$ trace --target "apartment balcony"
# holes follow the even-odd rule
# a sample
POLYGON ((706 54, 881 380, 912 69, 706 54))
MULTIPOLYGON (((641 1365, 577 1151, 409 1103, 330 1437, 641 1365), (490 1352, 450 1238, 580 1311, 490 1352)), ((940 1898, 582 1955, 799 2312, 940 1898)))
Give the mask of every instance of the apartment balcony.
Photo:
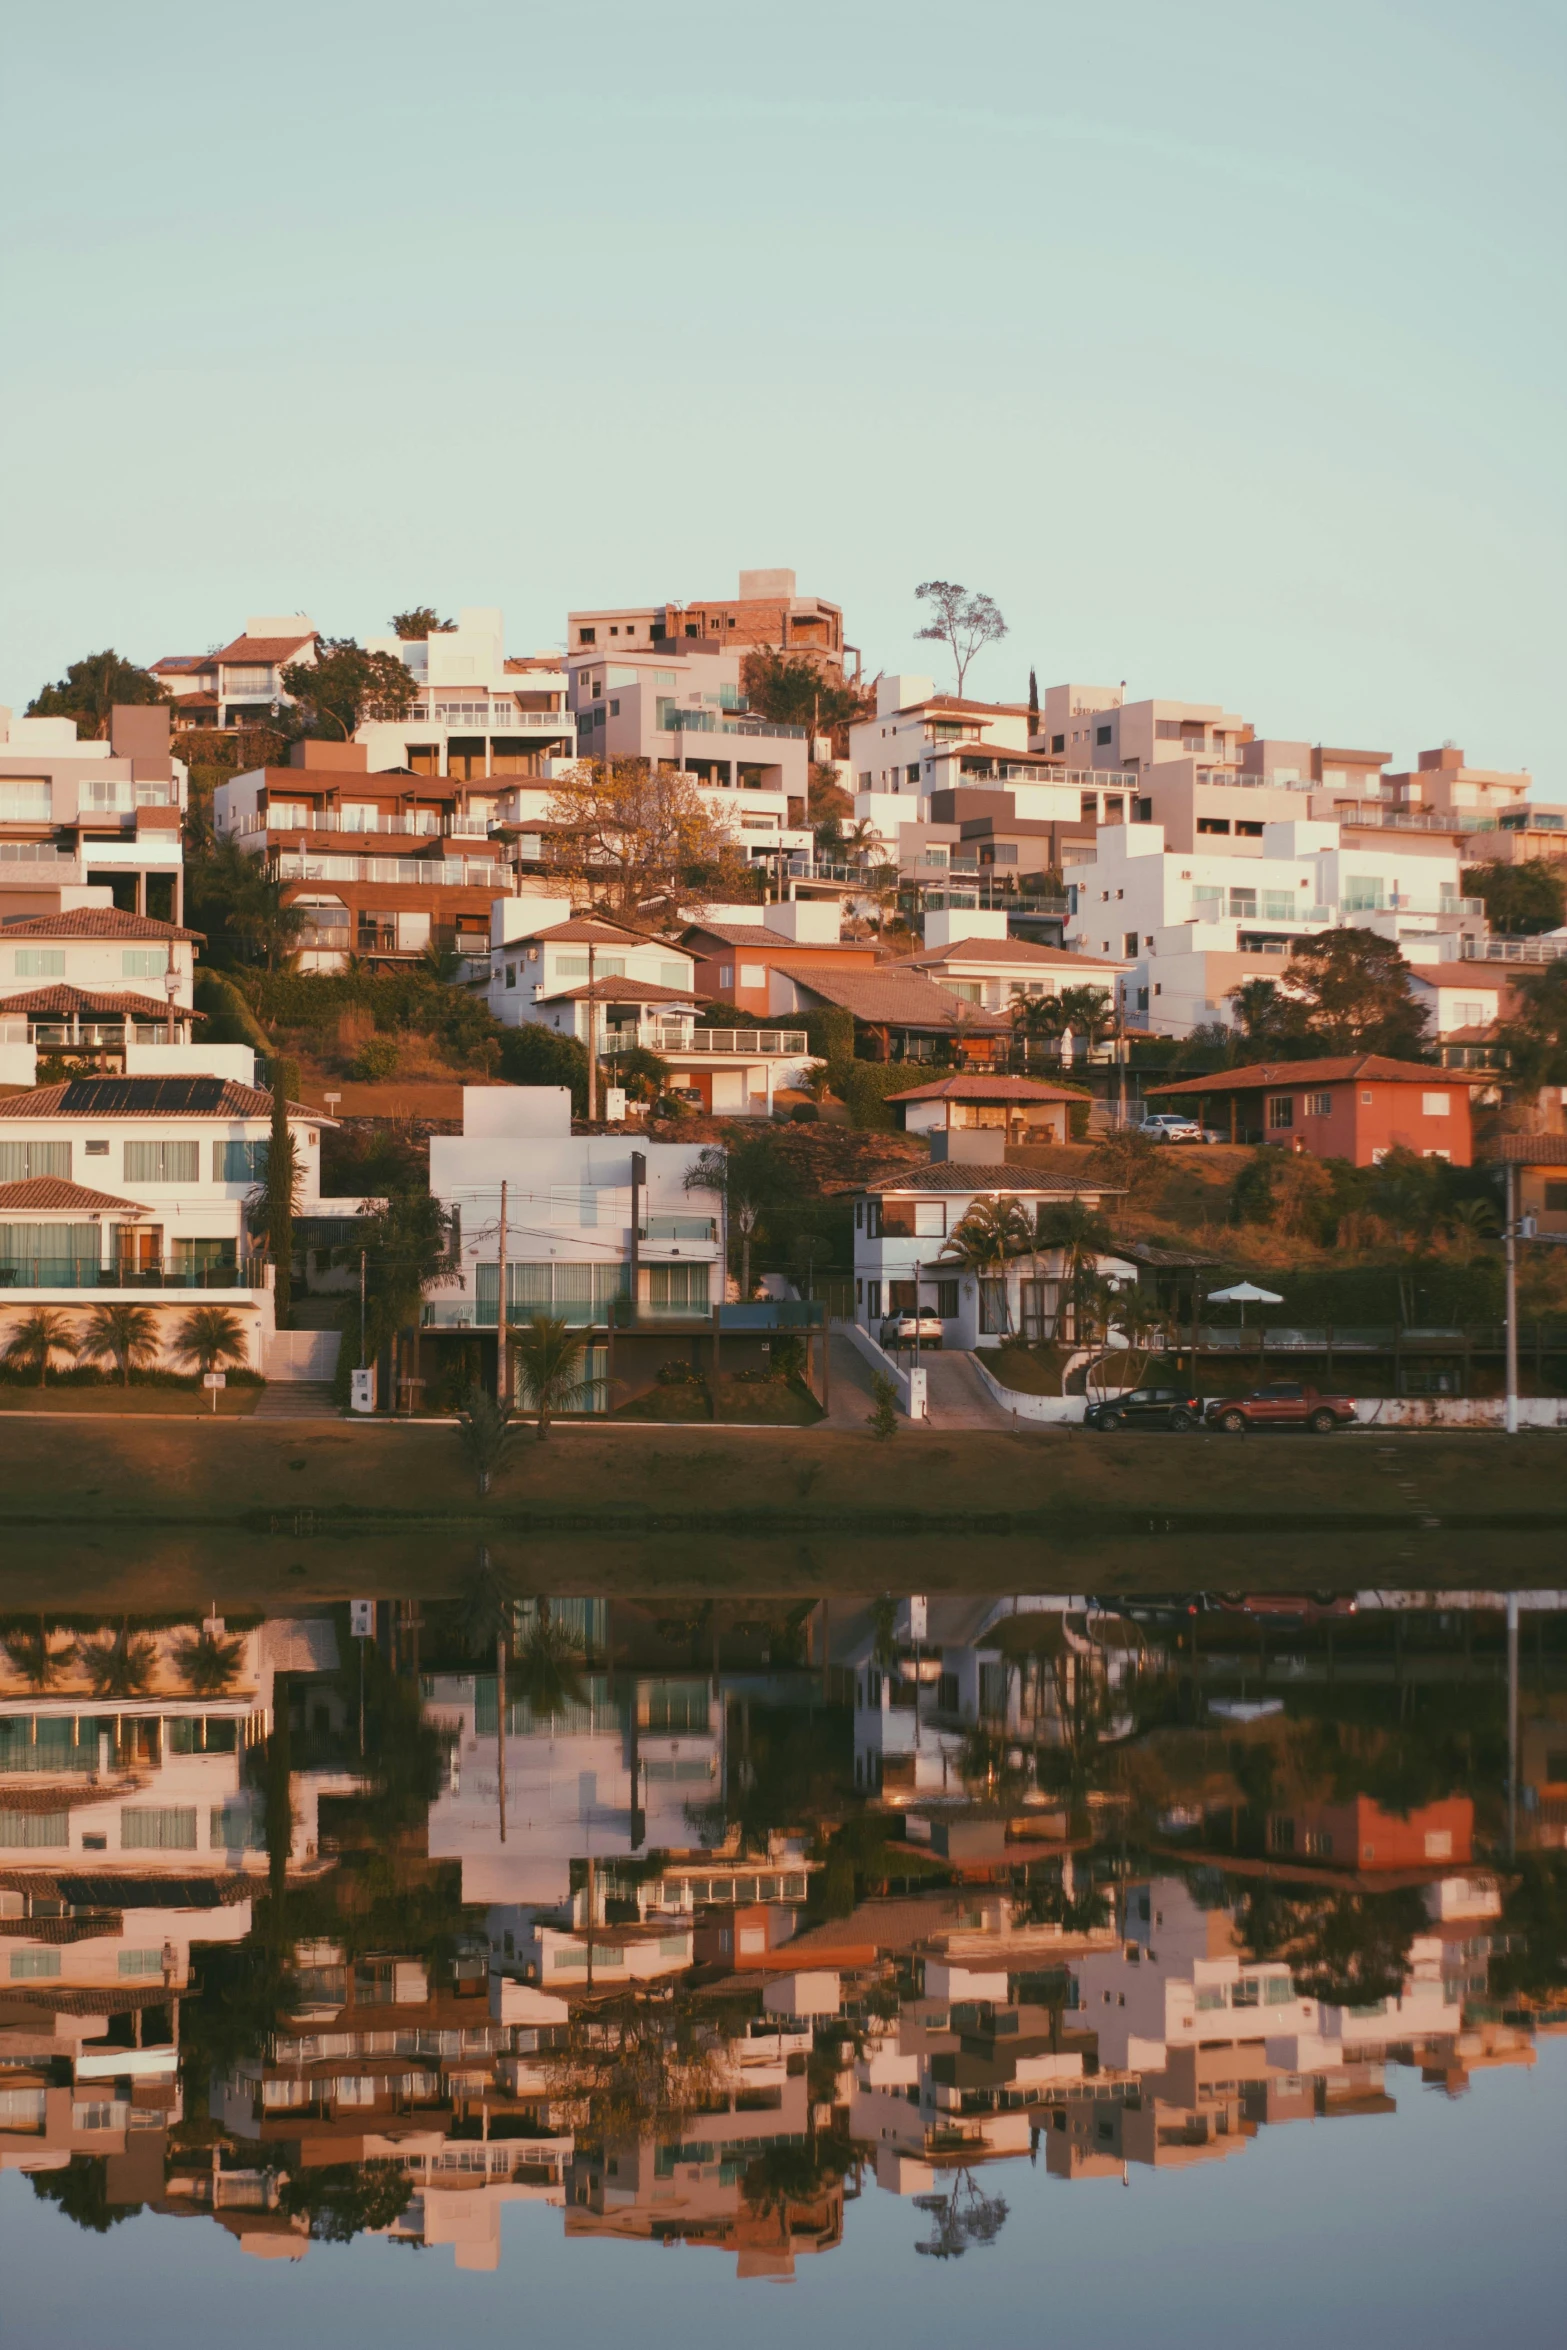
POLYGON ((741 715, 729 715, 719 711, 677 708, 667 712, 668 724, 660 727, 660 731, 709 733, 773 739, 806 740, 810 731, 803 727, 741 715))
POLYGON ((242 843, 263 843, 267 833, 322 833, 350 836, 369 834, 435 839, 444 837, 488 839, 491 820, 485 815, 462 813, 439 815, 434 812, 402 813, 355 810, 351 822, 343 809, 307 809, 290 811, 287 805, 261 811, 259 821, 236 834, 242 843))
POLYGON ((1336 820, 1344 827, 1396 830, 1406 832, 1443 833, 1466 832, 1475 828, 1467 816, 1443 816, 1424 811, 1393 808, 1377 802, 1348 801, 1339 799, 1334 802, 1336 820))
POLYGON ((1464 936, 1459 939, 1459 958, 1463 960, 1527 964, 1548 964, 1567 956, 1567 940, 1545 937, 1520 939, 1478 938, 1464 936))
POLYGON ((4 868, 7 881, 37 881, 41 883, 75 883, 85 878, 81 860, 70 852, 59 850, 54 843, 12 838, 0 838, 0 868, 4 868))
POLYGON ((281 851, 274 854, 274 877, 279 881, 321 881, 368 882, 385 886, 485 888, 499 895, 506 893, 506 866, 488 859, 450 858, 439 860, 366 857, 281 851))
MULTIPOLYGON (((1013 890, 991 883, 977 883, 973 888, 944 886, 934 888, 926 886, 923 891, 923 903, 926 911, 955 910, 1000 910, 1008 912, 1065 916, 1072 911, 1069 899, 1064 895, 1013 890)), ((920 885, 906 880, 899 886, 918 889, 920 885)))
POLYGON ((439 726, 458 731, 555 737, 573 732, 573 718, 569 711, 520 710, 512 700, 460 700, 437 691, 421 699, 410 714, 409 723, 439 726))
POLYGON ((190 1265, 95 1263, 70 1258, 16 1257, 0 1259, 0 1292, 103 1291, 149 1291, 197 1293, 213 1290, 261 1292, 270 1286, 270 1259, 252 1258, 229 1263, 190 1265))
POLYGON ((804 1058, 809 1051, 807 1031, 760 1029, 704 1029, 691 1023, 673 1024, 650 1023, 638 1030, 635 1040, 611 1030, 599 1049, 607 1059, 631 1049, 646 1049, 662 1055, 696 1056, 705 1059, 804 1058))

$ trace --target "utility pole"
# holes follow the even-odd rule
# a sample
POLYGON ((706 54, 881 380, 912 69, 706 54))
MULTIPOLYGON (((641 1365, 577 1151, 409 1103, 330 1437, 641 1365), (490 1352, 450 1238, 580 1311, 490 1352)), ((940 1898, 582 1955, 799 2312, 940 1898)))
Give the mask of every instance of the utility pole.
POLYGON ((1508 1856, 1510 1861, 1516 1858, 1518 1770, 1518 1703, 1520 1613, 1518 1596, 1515 1592, 1508 1595, 1506 1609, 1508 1696, 1508 1856))
POLYGON ((506 1746, 507 1646, 505 1629, 503 1625, 497 1629, 496 1650, 497 1694, 497 1748, 499 1839, 504 1845, 507 1836, 506 1815, 506 1746))
POLYGON ((1507 1434, 1516 1434, 1518 1427, 1518 1367, 1516 1274, 1518 1199, 1517 1167, 1509 1162, 1504 1170, 1505 1320, 1505 1425, 1507 1434))
POLYGON ((510 1385, 508 1356, 509 1348, 507 1324, 507 1225, 508 1183, 503 1178, 500 1195, 497 1330, 498 1353, 497 1368, 497 1402, 503 1406, 508 1402, 510 1385))
POLYGON ((360 1370, 367 1368, 366 1352, 367 1338, 367 1265, 366 1252, 361 1250, 359 1260, 360 1343, 360 1370))
POLYGON ((588 1031, 588 1064, 587 1117, 589 1124, 595 1123, 597 1115, 597 1042, 596 1005, 594 996, 596 951, 594 943, 590 938, 588 950, 589 977, 587 1005, 588 1031))

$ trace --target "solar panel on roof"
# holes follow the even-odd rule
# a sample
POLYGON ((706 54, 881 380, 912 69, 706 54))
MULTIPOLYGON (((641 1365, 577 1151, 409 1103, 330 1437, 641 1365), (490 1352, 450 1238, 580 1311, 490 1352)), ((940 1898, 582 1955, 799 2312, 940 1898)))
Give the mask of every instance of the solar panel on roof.
POLYGON ((68 1081, 61 1105, 62 1111, 108 1115, 127 1112, 184 1113, 214 1111, 221 1106, 225 1080, 214 1076, 167 1077, 75 1078, 68 1081))

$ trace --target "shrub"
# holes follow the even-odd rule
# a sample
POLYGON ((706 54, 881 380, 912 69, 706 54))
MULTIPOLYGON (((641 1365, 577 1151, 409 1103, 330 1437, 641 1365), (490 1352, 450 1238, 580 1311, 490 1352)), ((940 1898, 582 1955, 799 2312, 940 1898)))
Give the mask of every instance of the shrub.
POLYGON ((511 1084, 535 1086, 569 1086, 574 1114, 585 1115, 587 1098, 587 1055, 582 1045, 575 1039, 560 1034, 535 1022, 525 1022, 520 1027, 504 1029, 500 1035, 500 1074, 511 1084))
POLYGON ((874 1407, 865 1424, 877 1440, 886 1440, 898 1434, 898 1391, 892 1379, 884 1373, 874 1372, 870 1383, 874 1407))
POLYGON ((376 1035, 366 1040, 349 1066, 349 1074, 355 1081, 374 1083, 390 1078, 396 1074, 399 1056, 398 1046, 392 1038, 376 1035))
POLYGON ((670 1386, 701 1385, 700 1373, 688 1362, 680 1359, 671 1359, 661 1365, 656 1375, 659 1385, 670 1386))

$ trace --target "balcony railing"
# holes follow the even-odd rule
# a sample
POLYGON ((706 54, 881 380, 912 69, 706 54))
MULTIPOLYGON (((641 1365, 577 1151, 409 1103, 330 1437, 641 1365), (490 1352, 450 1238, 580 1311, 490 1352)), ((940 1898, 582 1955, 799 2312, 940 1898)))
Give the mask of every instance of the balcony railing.
POLYGON ((1545 937, 1518 939, 1491 938, 1479 939, 1466 936, 1459 940, 1459 959, 1511 963, 1550 963, 1567 956, 1567 940, 1545 937))
POLYGON ((765 1029, 707 1029, 692 1027, 687 1041, 677 1049, 705 1055, 758 1055, 769 1056, 804 1055, 808 1049, 808 1032, 765 1029))
POLYGON ((53 868, 76 865, 77 860, 51 843, 22 840, 0 839, 0 859, 8 863, 21 863, 47 866, 53 868))
POLYGON ((1338 823, 1350 827, 1422 832, 1448 833, 1471 829, 1467 819, 1459 816, 1443 816, 1424 811, 1389 808, 1381 804, 1338 799, 1334 802, 1338 823))
POLYGON ((470 887, 488 888, 500 894, 506 887, 506 867, 491 860, 467 859, 434 860, 317 855, 283 851, 274 858, 275 878, 280 881, 365 881, 380 885, 470 887))
POLYGON ((258 824, 246 828, 240 837, 249 839, 266 832, 316 832, 349 836, 368 835, 396 835, 423 838, 451 837, 489 839, 490 818, 472 814, 413 814, 373 810, 349 822, 343 810, 307 808, 291 811, 288 803, 262 811, 258 824))
MULTIPOLYGON (((1063 895, 1025 892, 978 886, 974 888, 924 888, 923 900, 926 910, 1000 910, 1011 912, 1065 916, 1071 911, 1069 900, 1063 895)), ((919 890, 920 884, 906 880, 900 885, 906 890, 919 890)))
POLYGON ((670 1214, 648 1216, 638 1228, 639 1240, 650 1242, 695 1242, 714 1244, 718 1238, 716 1219, 697 1216, 670 1214))
POLYGON ((669 714, 670 724, 666 731, 689 731, 765 738, 807 740, 808 730, 800 726, 748 717, 731 717, 715 711, 677 708, 669 714))
POLYGON ((571 713, 564 711, 521 710, 511 701, 453 701, 437 697, 432 701, 427 699, 415 705, 409 716, 412 723, 512 734, 568 735, 572 729, 571 713))
POLYGON ((227 1263, 182 1266, 103 1264, 74 1259, 28 1257, 0 1259, 0 1290, 261 1290, 267 1286, 266 1275, 269 1260, 256 1258, 227 1263))

